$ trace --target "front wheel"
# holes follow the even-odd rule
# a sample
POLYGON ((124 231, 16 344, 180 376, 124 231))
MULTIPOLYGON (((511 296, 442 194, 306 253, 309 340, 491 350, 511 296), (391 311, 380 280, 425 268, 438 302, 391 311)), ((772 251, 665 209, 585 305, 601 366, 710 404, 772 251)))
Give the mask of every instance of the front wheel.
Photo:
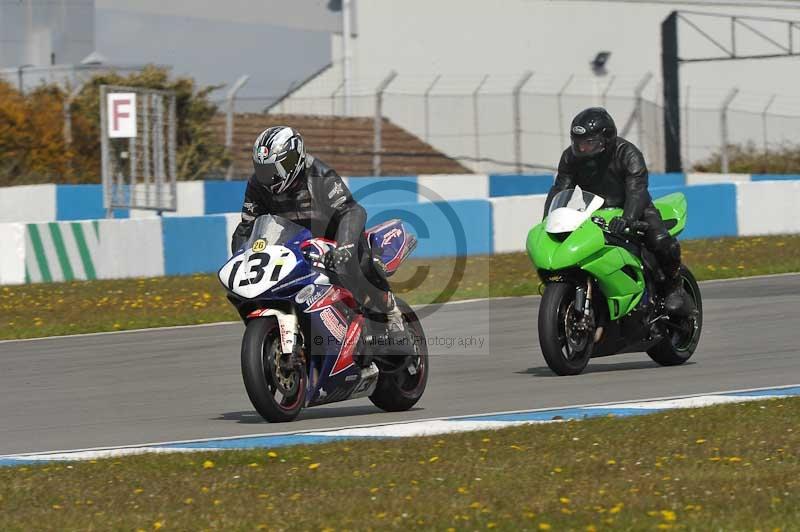
POLYGON ((405 302, 397 299, 397 303, 402 311, 405 323, 411 337, 413 351, 409 354, 410 360, 400 356, 386 357, 397 359, 397 367, 381 367, 378 382, 375 389, 369 398, 374 405, 385 411, 396 412, 409 410, 419 401, 425 390, 428 378, 428 352, 425 334, 416 314, 405 302))
POLYGON ((592 331, 581 331, 576 328, 572 315, 576 289, 574 285, 567 283, 551 283, 546 286, 540 305, 538 317, 538 330, 540 346, 548 367, 559 376, 576 375, 580 374, 588 364, 593 344, 592 331))
POLYGON ((699 286, 692 272, 682 265, 680 272, 684 290, 694 303, 695 311, 693 315, 685 318, 671 317, 663 323, 667 332, 666 338, 646 351, 652 360, 663 366, 673 366, 683 364, 692 356, 698 345, 702 329, 703 319, 702 299, 699 286))
POLYGON ((250 321, 247 325, 242 344, 241 361, 243 378, 246 390, 251 402, 261 416, 269 422, 286 422, 294 420, 299 414, 303 406, 306 389, 305 367, 301 366, 288 368, 281 364, 282 355, 277 322, 272 318, 258 318, 250 321))

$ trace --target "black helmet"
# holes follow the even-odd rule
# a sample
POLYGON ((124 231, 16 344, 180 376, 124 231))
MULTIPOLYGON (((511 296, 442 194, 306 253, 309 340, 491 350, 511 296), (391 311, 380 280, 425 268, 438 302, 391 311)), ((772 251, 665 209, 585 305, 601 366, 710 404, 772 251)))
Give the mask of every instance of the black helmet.
POLYGON ((288 189, 305 169, 306 163, 306 154, 303 140, 299 132, 290 127, 284 126, 279 126, 266 129, 256 139, 253 149, 253 162, 256 180, 277 195, 288 189))
POLYGON ((573 119, 570 130, 571 148, 574 155, 579 158, 589 158, 597 156, 614 143, 617 137, 617 128, 611 116, 603 107, 592 107, 581 112, 573 119))

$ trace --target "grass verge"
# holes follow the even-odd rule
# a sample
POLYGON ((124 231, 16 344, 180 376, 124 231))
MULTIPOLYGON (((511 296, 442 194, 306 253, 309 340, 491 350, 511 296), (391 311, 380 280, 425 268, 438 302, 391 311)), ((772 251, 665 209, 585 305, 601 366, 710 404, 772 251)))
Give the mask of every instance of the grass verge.
POLYGON ((795 530, 800 520, 800 397, 675 411, 634 418, 608 418, 403 440, 364 440, 266 450, 138 456, 89 462, 0 469, 0 530, 139 529, 143 530, 258 529, 328 530, 349 529, 404 529, 603 530, 795 530))
MULTIPOLYGON (((0 288, 0 339, 24 338, 237 320, 238 316, 225 298, 224 290, 214 275, 187 276, 10 286, 0 288)), ((682 243, 684 259, 700 280, 800 271, 800 235, 687 241, 682 243)), ((524 252, 491 256, 469 257, 451 299, 537 294, 539 280, 524 252)), ((412 259, 392 278, 396 291, 412 304, 431 303, 448 283, 457 267, 455 259, 412 259), (412 279, 416 271, 425 273, 423 282, 416 284, 412 279)))

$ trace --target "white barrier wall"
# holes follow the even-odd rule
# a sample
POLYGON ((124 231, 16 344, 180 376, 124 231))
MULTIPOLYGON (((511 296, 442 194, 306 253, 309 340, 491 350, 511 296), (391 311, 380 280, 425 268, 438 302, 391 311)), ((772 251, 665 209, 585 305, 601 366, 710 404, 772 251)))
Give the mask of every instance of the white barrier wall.
POLYGON ((744 182, 749 182, 751 178, 751 174, 731 174, 709 173, 686 173, 686 185, 711 184, 718 184, 744 182))
POLYGON ((26 185, 8 187, 0 187, 0 222, 41 221, 52 221, 56 219, 56 185, 50 184, 26 185))
MULTIPOLYGON (((184 181, 176 183, 177 209, 176 213, 165 212, 163 216, 200 216, 205 214, 205 190, 203 181, 184 181)), ((131 218, 153 218, 158 216, 156 211, 133 210, 129 212, 131 218)), ((137 188, 144 188, 137 185, 137 188)))
POLYGON ((524 250, 527 235, 531 228, 542 220, 547 195, 538 195, 534 196, 516 196, 490 199, 493 215, 493 244, 495 253, 504 253, 524 250))
POLYGON ((18 224, 7 223, 5 224, 0 224, 0 285, 11 284, 21 284, 25 282, 25 224, 18 224))
POLYGON ((468 174, 466 175, 420 175, 417 180, 419 187, 418 195, 420 201, 436 201, 443 199, 447 201, 465 199, 484 199, 489 197, 489 175, 468 174), (436 195, 429 198, 426 189, 432 192, 436 195))
POLYGON ((800 233, 800 217, 797 212, 800 204, 800 181, 774 181, 767 182, 737 183, 737 212, 738 234, 743 236, 756 235, 800 233))

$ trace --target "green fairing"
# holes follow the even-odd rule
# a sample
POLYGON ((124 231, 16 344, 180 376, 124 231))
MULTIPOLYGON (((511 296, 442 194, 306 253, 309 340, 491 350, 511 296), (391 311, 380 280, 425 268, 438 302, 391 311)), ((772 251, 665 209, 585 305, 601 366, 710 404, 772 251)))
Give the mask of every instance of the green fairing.
MULTIPOLYGON (((594 222, 588 220, 562 241, 545 231, 546 220, 536 226, 529 232, 526 243, 528 255, 537 269, 556 272, 578 266, 595 278, 608 303, 610 318, 615 320, 630 313, 640 303, 645 287, 642 262, 630 252, 620 247, 606 245, 603 232, 594 222), (622 269, 626 268, 635 276, 635 280, 622 269)), ((676 225, 668 230, 673 237, 685 229, 687 205, 684 195, 680 193, 674 193, 659 199, 654 202, 665 221, 677 220, 676 225)), ((622 209, 611 208, 597 210, 593 215, 601 217, 607 221, 622 214, 622 209)))

